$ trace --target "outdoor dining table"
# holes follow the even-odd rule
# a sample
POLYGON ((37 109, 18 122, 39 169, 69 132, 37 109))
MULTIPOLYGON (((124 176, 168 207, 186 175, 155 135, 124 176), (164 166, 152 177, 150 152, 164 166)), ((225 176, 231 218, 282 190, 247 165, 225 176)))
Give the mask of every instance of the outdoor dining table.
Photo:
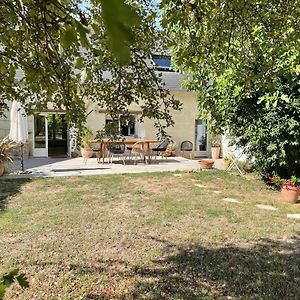
POLYGON ((122 143, 126 145, 133 145, 138 142, 143 143, 143 147, 147 149, 147 153, 148 159, 147 158, 149 165, 151 162, 151 144, 158 143, 159 143, 159 141, 154 139, 133 139, 117 140, 118 141, 105 139, 103 140, 95 140, 91 141, 91 143, 96 144, 100 144, 101 156, 102 163, 106 162, 105 161, 105 157, 107 146, 111 144, 122 143))

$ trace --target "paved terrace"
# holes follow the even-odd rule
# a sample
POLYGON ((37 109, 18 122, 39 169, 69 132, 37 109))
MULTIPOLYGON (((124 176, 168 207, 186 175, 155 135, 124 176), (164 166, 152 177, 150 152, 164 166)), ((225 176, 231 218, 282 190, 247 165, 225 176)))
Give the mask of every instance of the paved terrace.
POLYGON ((24 161, 24 165, 25 171, 30 171, 30 174, 18 174, 21 169, 21 165, 20 161, 16 161, 13 169, 10 174, 6 174, 0 178, 4 179, 25 178, 38 178, 49 177, 72 176, 101 175, 112 174, 132 173, 155 172, 160 172, 167 171, 171 172, 182 170, 193 170, 198 169, 198 164, 196 160, 191 160, 180 157, 172 157, 165 159, 158 158, 155 162, 154 158, 151 164, 144 164, 143 162, 139 162, 135 165, 132 161, 126 161, 126 165, 123 165, 121 161, 114 161, 113 164, 108 163, 98 164, 96 158, 91 158, 85 163, 83 158, 79 157, 80 158, 31 158, 24 161))

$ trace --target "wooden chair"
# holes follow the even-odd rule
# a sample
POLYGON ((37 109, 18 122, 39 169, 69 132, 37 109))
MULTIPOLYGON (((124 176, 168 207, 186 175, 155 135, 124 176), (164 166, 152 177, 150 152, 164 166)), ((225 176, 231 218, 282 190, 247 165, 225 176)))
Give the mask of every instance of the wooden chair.
POLYGON ((91 143, 90 146, 91 150, 96 154, 97 161, 99 164, 101 159, 102 153, 102 143, 91 143))
POLYGON ((186 153, 184 152, 189 152, 190 154, 190 158, 191 160, 194 153, 193 148, 193 143, 189 141, 183 141, 181 144, 180 149, 183 156, 186 153))
POLYGON ((140 157, 146 164, 148 163, 146 157, 147 153, 147 149, 145 149, 145 145, 143 141, 138 141, 140 142, 136 142, 131 148, 131 153, 132 157, 134 154, 135 158, 135 165, 137 162, 137 157, 140 156, 140 157))

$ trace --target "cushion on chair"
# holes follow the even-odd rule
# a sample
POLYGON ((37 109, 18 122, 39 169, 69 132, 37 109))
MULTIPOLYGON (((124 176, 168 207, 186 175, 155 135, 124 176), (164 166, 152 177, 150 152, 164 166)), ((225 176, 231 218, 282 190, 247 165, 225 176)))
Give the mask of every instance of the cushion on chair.
POLYGON ((108 151, 114 154, 124 154, 125 152, 125 144, 123 143, 115 143, 107 146, 108 151))
POLYGON ((152 148, 153 151, 165 151, 167 149, 169 142, 170 141, 166 140, 164 141, 156 147, 152 148))
POLYGON ((91 142, 90 147, 93 152, 100 152, 101 150, 101 144, 97 143, 92 143, 91 142))

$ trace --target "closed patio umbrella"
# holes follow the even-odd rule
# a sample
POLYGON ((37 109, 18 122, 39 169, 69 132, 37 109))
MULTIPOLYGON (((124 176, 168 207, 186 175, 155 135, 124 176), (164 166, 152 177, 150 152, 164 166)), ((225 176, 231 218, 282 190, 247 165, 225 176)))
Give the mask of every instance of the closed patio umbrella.
POLYGON ((24 144, 28 138, 28 127, 27 118, 25 110, 21 105, 20 103, 14 100, 10 111, 10 127, 9 138, 14 141, 21 144, 21 164, 22 170, 24 173, 24 171, 23 148, 24 144))

